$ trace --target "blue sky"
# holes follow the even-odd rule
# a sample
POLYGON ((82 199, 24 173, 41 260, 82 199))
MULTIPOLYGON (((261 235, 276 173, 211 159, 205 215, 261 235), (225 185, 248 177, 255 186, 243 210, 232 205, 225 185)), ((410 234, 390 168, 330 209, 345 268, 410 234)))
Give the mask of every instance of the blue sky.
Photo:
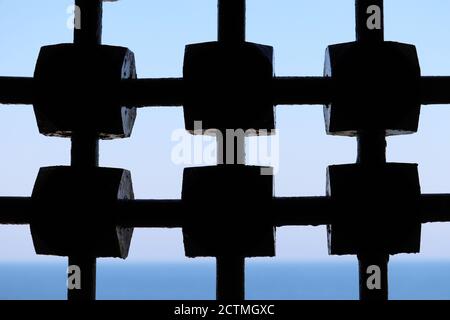
MULTIPOLYGON (((113 3, 104 3, 103 43, 126 46, 135 52, 139 77, 181 77, 184 45, 216 39, 216 0, 123 0, 113 3)), ((354 40, 354 0, 248 0, 247 29, 247 40, 275 46, 275 69, 277 75, 321 75, 326 45, 354 40)), ((357 144, 353 138, 333 137, 326 136, 321 106, 279 106, 277 111, 280 145, 280 170, 275 179, 276 196, 311 195, 325 195, 325 168, 331 164, 355 162, 357 144)), ((131 170, 136 198, 180 198, 182 167, 171 163, 172 131, 183 127, 182 108, 141 109, 131 139, 101 142, 101 166, 119 167, 131 170)), ((72 31, 67 29, 66 24, 69 15, 66 10, 73 2, 68 0, 0 0, 0 75, 32 76, 40 46, 72 41, 72 31)), ((39 167, 69 163, 69 140, 39 136, 31 106, 1 106, 0 111, 0 147, 2 154, 0 165, 0 195, 30 195, 39 167)), ((444 0, 385 0, 386 39, 415 44, 418 50, 423 75, 450 75, 450 4, 444 0)), ((429 106, 422 109, 419 134, 388 138, 388 161, 418 163, 423 193, 450 193, 450 106, 429 106)), ((300 227, 279 229, 277 235, 278 260, 310 260, 325 259, 329 261, 343 259, 327 256, 325 227, 311 228, 300 227)), ((129 260, 146 260, 159 261, 183 259, 181 230, 136 230, 129 260)), ((52 258, 35 256, 28 227, 0 226, 0 260, 16 260, 51 261, 52 258)), ((436 224, 423 226, 422 254, 413 256, 414 261, 450 258, 450 224, 436 224)), ((411 257, 401 256, 394 259, 408 259, 411 257)))

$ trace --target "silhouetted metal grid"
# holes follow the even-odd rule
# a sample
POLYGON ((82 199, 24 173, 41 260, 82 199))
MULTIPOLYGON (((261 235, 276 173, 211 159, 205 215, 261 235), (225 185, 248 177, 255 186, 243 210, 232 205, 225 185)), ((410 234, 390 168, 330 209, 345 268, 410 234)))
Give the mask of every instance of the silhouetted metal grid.
MULTIPOLYGON (((88 213, 86 223, 101 226, 102 221, 122 230, 129 228, 183 228, 190 223, 190 211, 201 210, 189 201, 179 200, 134 200, 130 197, 124 197, 118 200, 105 198, 95 205, 86 204, 88 213), (108 216, 96 217, 97 212, 108 211, 108 216)), ((363 207, 358 210, 348 210, 349 202, 359 203, 350 196, 342 198, 330 195, 322 197, 273 198, 265 208, 267 220, 272 227, 329 225, 329 233, 333 231, 333 226, 345 226, 364 231, 363 225, 357 225, 365 213, 363 207)), ((134 66, 128 66, 129 75, 108 84, 107 96, 110 108, 104 108, 101 112, 106 115, 125 105, 131 110, 136 107, 183 106, 192 96, 185 78, 151 79, 135 79, 132 74, 134 66)), ((333 74, 322 77, 273 77, 270 82, 269 90, 266 94, 272 105, 324 105, 328 108, 346 99, 339 83, 339 77, 333 74)), ((402 225, 408 225, 416 220, 419 224, 419 231, 412 235, 420 238, 420 223, 450 221, 450 194, 418 194, 413 200, 414 210, 407 206, 398 205, 389 215, 380 215, 383 224, 395 223, 398 239, 403 237, 402 225)), ((43 111, 38 107, 50 99, 49 92, 44 90, 47 71, 43 69, 32 78, 16 77, 0 77, 0 104, 35 105, 35 111, 45 113, 40 120, 45 122, 45 116, 53 112, 51 108, 43 111)), ((50 195, 46 197, 0 197, 0 224, 41 224, 40 217, 47 208, 59 203, 61 217, 72 205, 50 195)), ((388 299, 387 266, 391 247, 384 250, 356 250, 360 264, 360 299, 388 299), (383 281, 381 290, 370 290, 366 285, 367 267, 374 264, 380 267, 383 281)), ((245 42, 245 0, 219 0, 219 14, 218 43, 230 50, 241 47, 245 42)), ((244 299, 244 256, 240 254, 233 255, 232 251, 217 257, 217 299, 244 299)), ((52 132, 39 128, 43 134, 71 136, 72 141, 72 157, 71 166, 79 170, 89 172, 98 166, 98 131, 81 127, 67 129, 63 135, 56 129, 52 132)), ((101 46, 102 0, 75 0, 81 11, 81 29, 75 29, 73 47, 89 52, 101 46)), ((358 137, 358 164, 368 172, 375 172, 378 165, 385 165, 385 131, 365 129, 354 134, 358 137)), ((356 23, 357 43, 362 43, 376 52, 384 42, 383 28, 367 29, 366 24, 370 6, 375 5, 383 11, 383 0, 356 0, 356 23)), ((450 77, 418 77, 416 91, 418 105, 450 104, 450 77)), ((69 255, 69 265, 79 265, 82 271, 82 289, 68 291, 68 299, 95 299, 96 255, 81 252, 69 255)), ((74 188, 83 188, 83 182, 72 188, 61 185, 61 189, 67 189, 74 203, 86 201, 83 192, 74 188)), ((65 230, 66 226, 52 215, 47 221, 49 230, 53 228, 65 230)), ((80 55, 77 66, 97 67, 89 61, 90 55, 80 55)), ((87 119, 92 115, 88 105, 79 105, 80 113, 87 119)), ((384 201, 383 194, 370 189, 373 202, 384 201)), ((228 214, 220 211, 220 205, 209 209, 209 214, 217 216, 228 214)), ((79 88, 71 88, 73 96, 83 95, 79 88)), ((242 213, 242 221, 248 220, 250 226, 255 217, 246 217, 242 213)), ((64 99, 59 104, 63 111, 68 99, 64 99)), ((384 94, 376 86, 373 91, 380 96, 384 94)), ((54 81, 58 82, 57 73, 53 70, 54 81)), ((33 237, 40 237, 37 230, 33 237)), ((232 238, 233 230, 227 230, 232 238)), ((351 89, 344 94, 353 94, 351 89)), ((225 197, 224 202, 233 200, 225 197)), ((35 245, 41 240, 36 238, 35 245)), ((235 220, 237 226, 241 221, 235 220)), ((246 183, 241 179, 238 183, 246 183)), ((206 228, 214 228, 206 224, 206 228)), ((386 81, 390 75, 386 74, 386 81)), ((407 242, 411 239, 402 239, 407 242)))

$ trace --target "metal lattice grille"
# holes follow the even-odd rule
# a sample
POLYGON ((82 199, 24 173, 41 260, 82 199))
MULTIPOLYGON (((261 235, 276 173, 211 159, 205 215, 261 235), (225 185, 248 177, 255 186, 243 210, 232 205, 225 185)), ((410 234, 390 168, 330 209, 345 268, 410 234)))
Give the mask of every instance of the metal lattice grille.
POLYGON ((386 163, 386 136, 417 132, 421 105, 450 104, 450 77, 422 77, 415 46, 384 41, 383 0, 356 0, 356 41, 327 47, 324 77, 274 77, 272 46, 245 42, 245 0, 218 0, 218 41, 186 46, 183 78, 137 79, 133 53, 126 48, 101 45, 102 0, 75 0, 81 25, 75 29, 73 43, 42 47, 33 78, 0 77, 0 103, 33 105, 40 133, 49 136, 70 137, 72 142, 71 166, 41 168, 31 198, 0 197, 0 224, 30 224, 35 249, 38 254, 69 256, 69 265, 77 265, 82 271, 81 289, 68 290, 69 299, 80 300, 95 299, 96 257, 127 257, 133 228, 183 228, 185 255, 190 257, 211 256, 217 258, 217 299, 244 299, 244 258, 275 255, 275 229, 282 226, 327 225, 329 253, 358 255, 361 299, 388 299, 388 255, 420 252, 421 227, 422 223, 450 221, 450 194, 421 194, 416 164, 386 163), (252 130, 253 135, 270 134, 275 127, 274 106, 293 105, 324 105, 327 134, 356 137, 358 142, 357 163, 328 167, 327 197, 273 198, 273 176, 260 174, 268 168, 245 165, 244 142, 226 136, 217 144, 222 161, 217 166, 184 169, 182 200, 134 200, 130 173, 125 170, 98 167, 98 139, 116 139, 130 136, 136 117, 136 108, 163 106, 184 107, 185 129, 194 134, 194 122, 201 121, 205 130, 212 129, 223 133, 228 129, 252 130), (373 290, 366 285, 367 269, 374 266, 380 269, 382 281, 381 289, 373 290), (368 226, 363 219, 375 212, 379 222, 368 226), (363 215, 360 211, 364 203, 374 204, 363 215), (214 208, 215 216, 205 213, 204 208, 214 208), (60 66, 69 61, 71 65, 69 72, 60 66), (80 223, 68 223, 75 213, 80 223), (68 93, 75 93, 70 101, 63 99, 68 93), (90 203, 89 213, 82 208, 85 203, 90 203), (235 203, 242 203, 238 212, 235 203))

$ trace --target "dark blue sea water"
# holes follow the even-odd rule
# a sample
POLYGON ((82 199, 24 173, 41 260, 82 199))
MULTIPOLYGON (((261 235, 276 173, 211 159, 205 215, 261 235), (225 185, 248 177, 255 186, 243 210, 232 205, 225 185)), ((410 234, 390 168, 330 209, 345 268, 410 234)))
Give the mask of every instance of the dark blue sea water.
MULTIPOLYGON (((188 263, 131 263, 99 262, 97 274, 97 295, 99 299, 214 299, 215 291, 215 266, 212 262, 188 263)), ((332 263, 272 263, 250 262, 247 266, 246 286, 247 288, 246 299, 358 299, 358 290, 357 266, 355 262, 332 263)), ((31 264, 5 263, 0 264, 0 299, 66 299, 66 266, 64 262, 31 264)), ((428 262, 424 263, 390 263, 390 299, 450 299, 450 263, 428 262)))

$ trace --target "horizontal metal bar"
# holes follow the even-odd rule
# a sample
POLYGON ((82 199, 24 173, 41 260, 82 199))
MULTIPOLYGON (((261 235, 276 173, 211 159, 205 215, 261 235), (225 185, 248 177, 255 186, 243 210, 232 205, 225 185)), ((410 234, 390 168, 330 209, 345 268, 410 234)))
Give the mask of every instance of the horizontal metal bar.
POLYGON ((450 104, 450 77, 446 76, 427 76, 421 78, 421 102, 423 105, 442 104, 450 104))
POLYGON ((143 79, 123 80, 120 85, 117 91, 118 93, 118 100, 124 105, 130 105, 139 107, 172 106, 183 106, 184 94, 183 78, 167 78, 165 79, 143 79))
MULTIPOLYGON (((118 87, 113 90, 108 94, 114 95, 124 105, 143 107, 170 106, 183 106, 185 92, 182 78, 162 78, 160 79, 136 79, 122 80, 118 87)), ((332 99, 333 93, 333 84, 331 78, 321 77, 276 77, 273 81, 273 105, 321 105, 329 103, 332 99)), ((0 104, 32 104, 36 96, 34 78, 16 77, 0 77, 0 104)), ((422 105, 443 104, 450 104, 450 77, 445 76, 433 77, 427 76, 421 78, 421 101, 422 105)))
POLYGON ((332 99, 332 94, 333 90, 331 78, 323 77, 276 77, 273 82, 273 99, 274 105, 321 105, 328 104, 332 99))
POLYGON ((0 224, 7 225, 22 225, 29 224, 31 220, 31 215, 33 211, 33 203, 30 197, 0 197, 0 224))
MULTIPOLYGON (((118 224, 126 227, 147 228, 182 228, 185 219, 189 217, 189 211, 180 200, 119 200, 116 208, 118 215, 118 224)), ((314 226, 330 224, 337 219, 344 218, 336 203, 331 198, 324 196, 322 197, 278 197, 273 199, 272 206, 269 210, 273 213, 273 223, 275 227, 290 226, 314 226)), ((35 207, 30 197, 0 197, 0 224, 11 224, 18 225, 30 223, 35 207)), ((421 223, 437 222, 450 222, 450 194, 423 194, 419 202, 421 223)))
POLYGON ((443 222, 450 222, 450 194, 424 194, 421 196, 420 207, 420 211, 422 215, 422 223, 443 222))
MULTIPOLYGON (((119 220, 121 225, 128 227, 159 228, 182 228, 186 218, 189 218, 189 210, 186 208, 181 200, 123 200, 119 202, 119 220)), ((333 207, 333 203, 331 199, 327 197, 299 197, 297 198, 274 198, 272 205, 274 225, 279 227, 284 226, 307 225, 315 226, 328 224, 331 220, 330 212, 333 207)))
POLYGON ((273 201, 272 209, 275 213, 274 218, 274 225, 278 227, 287 226, 296 226, 305 225, 315 226, 328 224, 331 220, 331 214, 334 204, 330 197, 286 197, 284 198, 274 198, 273 201))
POLYGON ((33 78, 19 77, 0 77, 0 104, 21 104, 26 105, 33 104, 35 87, 33 78))
POLYGON ((185 210, 183 210, 183 204, 181 200, 123 200, 118 203, 119 220, 119 224, 126 227, 162 228, 180 228, 183 224, 183 217, 187 214, 185 210))
MULTIPOLYGON (((343 210, 338 209, 339 204, 329 197, 323 196, 316 197, 277 197, 273 198, 272 206, 270 209, 273 214, 273 225, 277 227, 290 226, 317 226, 330 224, 342 218, 350 218, 342 215, 343 210)), ((185 208, 181 200, 126 200, 119 203, 120 220, 123 225, 132 227, 161 228, 179 228, 183 225, 185 217, 189 217, 189 210, 185 208)), ((450 194, 424 194, 420 196, 419 207, 419 215, 421 223, 442 222, 450 222, 450 194)), ((399 212, 399 219, 407 219, 409 212, 399 212)))

